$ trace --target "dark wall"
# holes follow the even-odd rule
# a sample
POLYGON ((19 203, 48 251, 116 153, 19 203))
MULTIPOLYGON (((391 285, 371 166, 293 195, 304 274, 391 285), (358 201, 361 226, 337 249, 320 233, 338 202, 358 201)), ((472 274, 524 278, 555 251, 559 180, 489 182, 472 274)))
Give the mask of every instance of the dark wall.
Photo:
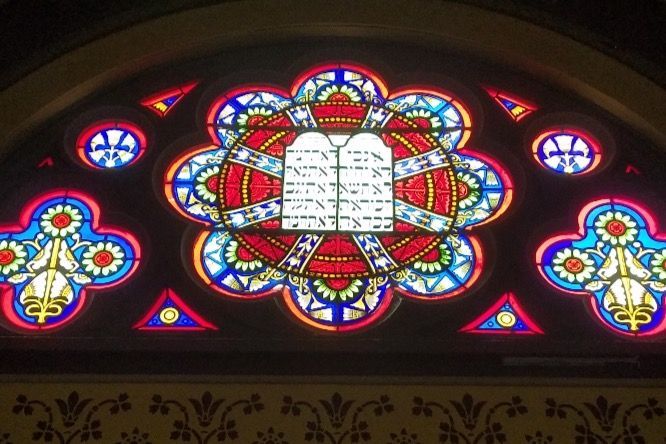
MULTIPOLYGON (((0 0, 0 78, 0 90, 36 68, 63 53, 118 29, 165 14, 221 2, 210 0, 167 0, 138 2, 134 0, 0 0)), ((554 30, 603 51, 631 66, 662 85, 666 84, 666 31, 666 2, 662 0, 460 0, 458 1, 514 16, 554 30)))

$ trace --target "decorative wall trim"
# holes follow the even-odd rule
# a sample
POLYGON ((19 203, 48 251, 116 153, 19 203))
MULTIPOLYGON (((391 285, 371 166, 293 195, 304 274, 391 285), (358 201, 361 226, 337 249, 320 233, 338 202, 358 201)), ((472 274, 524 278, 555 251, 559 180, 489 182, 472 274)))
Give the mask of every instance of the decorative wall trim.
POLYGON ((131 382, 99 383, 2 383, 0 393, 0 443, 56 442, 61 443, 97 442, 108 443, 226 442, 255 443, 388 443, 392 444, 443 443, 657 443, 666 440, 666 388, 595 386, 581 387, 540 385, 350 385, 346 384, 135 383, 131 382))

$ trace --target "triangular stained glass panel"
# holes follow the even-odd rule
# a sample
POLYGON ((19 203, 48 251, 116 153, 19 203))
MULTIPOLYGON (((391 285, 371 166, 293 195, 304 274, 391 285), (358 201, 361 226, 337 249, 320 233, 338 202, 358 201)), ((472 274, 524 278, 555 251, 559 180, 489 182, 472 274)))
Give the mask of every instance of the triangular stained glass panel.
POLYGON ((502 92, 486 86, 486 91, 513 120, 517 122, 531 113, 537 110, 537 107, 525 101, 507 93, 502 92))
POLYGON ((191 83, 175 88, 162 91, 152 95, 142 100, 140 104, 151 110, 160 117, 164 117, 179 101, 197 85, 197 82, 191 82, 191 83))
POLYGON ((461 332, 470 333, 493 334, 525 334, 529 335, 538 334, 543 334, 543 331, 531 320, 520 306, 512 293, 506 293, 491 307, 471 322, 459 330, 461 332))
POLYGON ((134 329, 143 330, 158 330, 165 331, 169 330, 186 331, 217 330, 215 326, 205 320, 184 303, 180 297, 171 289, 168 288, 163 290, 157 300, 143 318, 133 326, 134 329))

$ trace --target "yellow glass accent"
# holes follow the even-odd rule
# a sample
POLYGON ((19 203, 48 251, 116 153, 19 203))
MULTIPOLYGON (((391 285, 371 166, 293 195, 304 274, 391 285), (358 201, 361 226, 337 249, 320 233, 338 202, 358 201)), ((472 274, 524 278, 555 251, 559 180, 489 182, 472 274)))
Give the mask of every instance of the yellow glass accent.
POLYGON ((162 102, 158 102, 152 105, 152 106, 156 109, 161 112, 163 112, 167 111, 168 107, 162 102))
POLYGON ((502 311, 497 314, 496 319, 499 325, 504 328, 509 328, 513 327, 516 323, 516 316, 512 313, 508 311, 502 311))
POLYGON ((179 312, 176 308, 172 307, 167 307, 160 311, 159 316, 161 321, 165 324, 170 325, 176 322, 180 316, 179 312))
POLYGON ((515 117, 517 117, 524 113, 526 110, 524 107, 516 105, 511 111, 511 114, 515 117))

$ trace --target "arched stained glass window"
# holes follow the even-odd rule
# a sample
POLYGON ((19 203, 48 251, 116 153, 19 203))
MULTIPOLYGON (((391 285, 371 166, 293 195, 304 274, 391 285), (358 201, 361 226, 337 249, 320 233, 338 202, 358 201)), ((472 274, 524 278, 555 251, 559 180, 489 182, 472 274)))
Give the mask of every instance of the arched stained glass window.
POLYGON ((425 352, 449 358, 469 354, 473 362, 513 355, 615 355, 663 353, 666 261, 663 153, 640 133, 616 121, 608 112, 543 80, 470 54, 366 40, 360 51, 349 38, 326 40, 317 51, 301 41, 235 49, 150 68, 97 91, 16 142, 3 162, 0 240, 1 341, 20 347, 48 347, 62 352, 103 347, 121 354, 196 351, 209 354, 254 353, 287 356, 301 352, 318 358, 355 353, 374 361, 425 352))

